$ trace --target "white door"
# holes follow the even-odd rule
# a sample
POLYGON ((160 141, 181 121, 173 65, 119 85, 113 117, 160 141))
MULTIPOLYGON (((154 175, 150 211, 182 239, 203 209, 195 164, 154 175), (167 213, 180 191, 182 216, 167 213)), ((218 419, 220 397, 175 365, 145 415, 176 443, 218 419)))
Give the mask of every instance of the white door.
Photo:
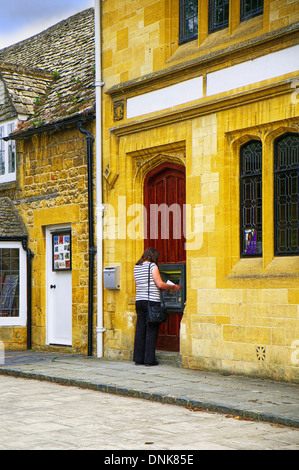
POLYGON ((47 344, 65 345, 72 346, 72 282, 71 259, 71 240, 70 227, 64 226, 51 226, 46 229, 46 282, 47 304, 47 344))

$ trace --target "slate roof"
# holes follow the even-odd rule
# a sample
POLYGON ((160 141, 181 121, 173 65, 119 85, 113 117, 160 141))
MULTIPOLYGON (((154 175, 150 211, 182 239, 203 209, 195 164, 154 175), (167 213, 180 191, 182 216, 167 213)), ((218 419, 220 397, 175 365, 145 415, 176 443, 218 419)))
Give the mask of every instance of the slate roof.
POLYGON ((0 238, 15 238, 19 237, 26 238, 28 237, 28 233, 25 225, 19 212, 15 209, 13 204, 8 197, 2 197, 0 200, 0 238))
POLYGON ((94 9, 90 8, 56 24, 44 31, 30 38, 8 47, 0 50, 0 79, 4 84, 6 95, 5 103, 0 106, 0 119, 19 114, 32 115, 29 119, 18 126, 18 132, 34 129, 80 114, 95 113, 95 54, 94 31, 94 9))

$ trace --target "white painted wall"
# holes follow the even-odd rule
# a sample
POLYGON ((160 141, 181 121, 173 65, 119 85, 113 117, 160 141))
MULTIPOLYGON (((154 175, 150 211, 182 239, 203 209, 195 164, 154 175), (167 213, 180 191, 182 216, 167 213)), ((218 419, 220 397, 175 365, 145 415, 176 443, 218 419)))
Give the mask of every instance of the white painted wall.
POLYGON ((259 82, 265 80, 273 78, 299 70, 299 45, 276 52, 248 61, 208 74, 207 75, 207 96, 209 96, 259 82))
POLYGON ((203 81, 202 77, 198 77, 168 87, 131 98, 127 99, 127 118, 136 117, 145 114, 162 110, 202 98, 203 94, 203 81))

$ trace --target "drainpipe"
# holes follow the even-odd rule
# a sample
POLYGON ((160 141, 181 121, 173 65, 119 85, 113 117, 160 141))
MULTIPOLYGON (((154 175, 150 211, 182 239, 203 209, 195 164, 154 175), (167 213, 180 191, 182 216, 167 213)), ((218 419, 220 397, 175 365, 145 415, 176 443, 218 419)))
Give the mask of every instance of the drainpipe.
POLYGON ((96 330, 97 336, 97 357, 103 357, 103 334, 106 330, 103 326, 103 252, 102 244, 103 242, 103 221, 104 209, 102 197, 102 88, 104 84, 102 81, 101 62, 101 0, 95 0, 94 4, 95 20, 95 80, 96 102, 96 211, 97 221, 96 226, 97 246, 98 250, 97 259, 97 326, 96 330))
POLYGON ((23 239, 22 242, 22 246, 25 251, 26 251, 27 257, 27 348, 29 351, 32 347, 32 259, 34 255, 28 247, 27 244, 27 240, 23 239))
POLYGON ((88 208, 89 230, 89 281, 88 304, 88 356, 92 356, 93 317, 93 306, 94 274, 95 256, 97 252, 94 246, 94 235, 93 212, 94 208, 93 201, 93 174, 92 170, 93 162, 93 157, 92 148, 94 140, 93 136, 87 131, 82 129, 82 125, 81 122, 78 122, 78 128, 81 133, 86 135, 87 147, 87 155, 88 177, 88 208))

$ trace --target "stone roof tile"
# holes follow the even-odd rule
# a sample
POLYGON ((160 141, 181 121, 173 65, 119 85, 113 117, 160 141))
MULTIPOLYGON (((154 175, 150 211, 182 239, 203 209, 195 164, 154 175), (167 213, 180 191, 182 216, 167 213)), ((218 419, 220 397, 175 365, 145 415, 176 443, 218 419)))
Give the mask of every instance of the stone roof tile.
POLYGON ((12 103, 17 114, 31 115, 34 114, 37 101, 39 99, 45 94, 50 85, 53 80, 53 76, 49 72, 36 69, 31 69, 20 65, 4 63, 0 67, 0 75, 6 86, 6 89, 9 94, 12 103))
POLYGON ((83 113, 94 113, 95 107, 95 89, 94 85, 95 75, 94 13, 92 8, 79 13, 24 41, 0 50, 0 72, 14 106, 18 113, 25 114, 29 113, 33 116, 27 121, 19 124, 17 132, 50 124, 83 113), (8 69, 13 65, 15 66, 15 71, 8 69))
POLYGON ((2 197, 0 200, 0 238, 13 238, 20 237, 24 238, 28 237, 28 233, 25 225, 21 216, 18 211, 14 207, 12 201, 7 197, 2 197))

